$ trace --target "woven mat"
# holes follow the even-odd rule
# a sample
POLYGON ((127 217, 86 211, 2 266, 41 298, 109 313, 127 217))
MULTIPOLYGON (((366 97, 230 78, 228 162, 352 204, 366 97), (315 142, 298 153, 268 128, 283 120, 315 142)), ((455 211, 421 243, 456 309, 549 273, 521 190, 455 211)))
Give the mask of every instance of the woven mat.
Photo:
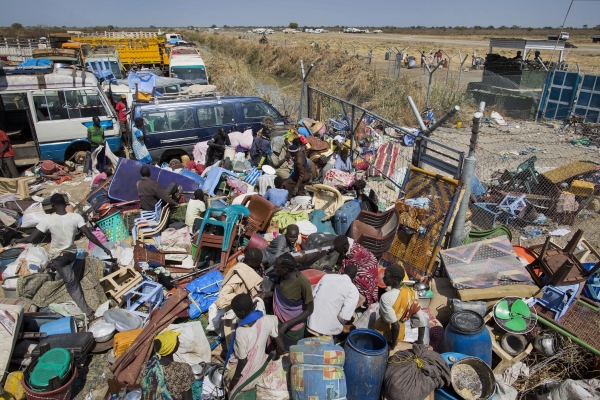
MULTIPOLYGON (((589 345, 600 351, 600 336, 598 333, 600 325, 600 312, 594 310, 578 301, 575 301, 562 318, 558 321, 558 324, 564 327, 570 332, 589 345)), ((554 312, 550 311, 536 303, 535 307, 537 312, 553 323, 557 323, 554 318, 554 312)))
POLYGON ((542 176, 551 182, 555 184, 559 183, 563 181, 574 177, 583 173, 594 171, 597 169, 598 164, 588 161, 577 161, 572 163, 558 167, 550 171, 543 173, 542 176))
POLYGON ((408 181, 404 189, 405 198, 430 198, 429 207, 421 225, 425 230, 424 234, 417 233, 410 235, 404 233, 402 226, 390 250, 381 257, 380 264, 385 267, 394 263, 402 265, 408 274, 418 277, 431 273, 431 260, 436 257, 439 250, 437 244, 441 236, 445 235, 444 224, 446 218, 450 218, 450 213, 453 197, 458 189, 458 185, 441 179, 424 174, 411 167, 409 173, 408 181))

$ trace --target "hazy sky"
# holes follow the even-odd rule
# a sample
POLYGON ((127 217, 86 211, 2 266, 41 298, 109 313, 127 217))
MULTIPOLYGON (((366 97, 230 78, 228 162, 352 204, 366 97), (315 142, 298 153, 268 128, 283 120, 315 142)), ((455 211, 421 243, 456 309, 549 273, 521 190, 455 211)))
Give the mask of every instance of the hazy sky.
MULTIPOLYGON (((537 27, 561 25, 571 0, 339 0, 222 0, 214 1, 192 0, 98 0, 0 0, 0 25, 6 26, 16 22, 26 25, 75 26, 91 26, 110 25, 122 27, 135 26, 208 26, 212 25, 275 26, 296 22, 303 26, 339 26, 467 26, 480 25, 537 27)), ((582 27, 585 23, 591 27, 600 24, 600 1, 581 0, 574 3, 565 26, 582 27)))

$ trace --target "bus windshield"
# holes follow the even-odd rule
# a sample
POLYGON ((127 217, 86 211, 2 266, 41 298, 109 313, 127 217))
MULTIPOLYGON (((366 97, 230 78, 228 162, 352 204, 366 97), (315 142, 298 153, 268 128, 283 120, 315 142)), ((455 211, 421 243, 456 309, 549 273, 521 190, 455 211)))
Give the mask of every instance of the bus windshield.
POLYGON ((185 66, 180 67, 171 67, 171 77, 181 79, 192 82, 196 84, 208 84, 208 81, 205 69, 203 66, 185 66))

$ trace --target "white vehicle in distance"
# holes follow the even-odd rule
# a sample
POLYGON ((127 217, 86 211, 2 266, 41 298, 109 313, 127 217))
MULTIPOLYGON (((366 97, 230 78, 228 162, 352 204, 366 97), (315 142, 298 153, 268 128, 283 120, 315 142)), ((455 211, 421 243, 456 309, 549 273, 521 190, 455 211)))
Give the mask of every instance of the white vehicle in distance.
POLYGON ((253 29, 252 32, 257 34, 261 34, 265 33, 266 29, 262 28, 255 28, 257 29, 253 29))
POLYGON ((375 34, 382 33, 382 30, 374 30, 373 33, 375 34))
POLYGON ((558 40, 565 41, 569 39, 570 34, 567 32, 562 31, 559 35, 554 34, 548 35, 547 36, 548 40, 558 40))
POLYGON ((274 30, 270 29, 267 29, 265 32, 265 34, 274 34, 274 30))

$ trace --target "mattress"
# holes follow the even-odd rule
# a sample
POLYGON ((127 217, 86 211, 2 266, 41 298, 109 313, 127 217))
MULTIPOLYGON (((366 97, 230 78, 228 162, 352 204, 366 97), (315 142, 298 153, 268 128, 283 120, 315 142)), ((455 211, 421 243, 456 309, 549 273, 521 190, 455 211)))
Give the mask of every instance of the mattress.
MULTIPOLYGON (((125 201, 140 200, 137 191, 137 183, 141 178, 139 171, 144 164, 134 160, 128 159, 120 158, 116 168, 108 190, 108 197, 113 200, 118 202, 125 201)), ((184 192, 194 192, 199 186, 198 182, 184 175, 161 169, 152 165, 148 165, 151 171, 151 178, 157 181, 163 188, 167 188, 172 181, 182 186, 184 192)), ((186 198, 191 198, 192 194, 186 194, 186 198)))
POLYGON ((17 336, 20 331, 24 312, 22 305, 14 305, 0 304, 0 343, 3 343, 0 347, 0 376, 4 377, 10 363, 17 336))

